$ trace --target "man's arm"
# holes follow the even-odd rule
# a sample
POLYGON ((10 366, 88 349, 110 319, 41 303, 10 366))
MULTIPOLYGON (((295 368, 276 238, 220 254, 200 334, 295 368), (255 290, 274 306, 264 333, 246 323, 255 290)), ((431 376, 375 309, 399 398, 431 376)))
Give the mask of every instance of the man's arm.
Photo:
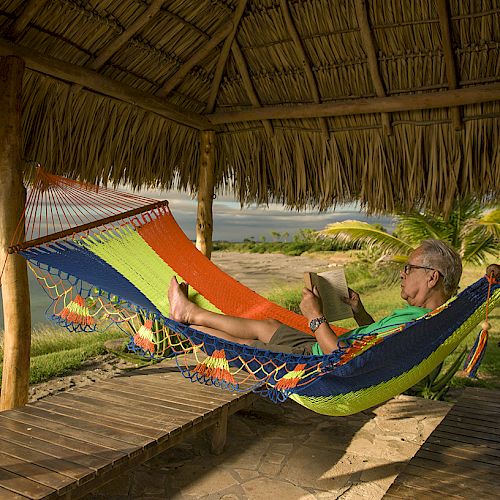
MULTIPOLYGON (((321 299, 318 291, 316 287, 313 287, 313 292, 307 288, 304 288, 302 292, 302 300, 300 304, 300 310, 309 322, 314 319, 323 316, 321 299)), ((314 333, 321 349, 326 355, 337 349, 338 339, 337 335, 332 330, 327 322, 320 325, 314 333)))

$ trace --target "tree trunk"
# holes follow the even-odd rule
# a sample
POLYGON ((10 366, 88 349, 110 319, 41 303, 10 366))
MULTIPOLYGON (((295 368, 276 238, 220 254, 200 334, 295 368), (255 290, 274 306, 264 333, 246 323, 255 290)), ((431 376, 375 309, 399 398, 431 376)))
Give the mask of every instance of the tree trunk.
MULTIPOLYGON (((0 266, 5 266, 2 278, 2 293, 4 316, 4 347, 3 370, 0 410, 6 410, 24 405, 28 399, 31 328, 30 301, 26 261, 17 254, 7 255, 7 247, 13 243, 13 237, 24 210, 25 198, 21 160, 21 102, 24 61, 16 57, 0 57, 0 108, 2 112, 0 123, 0 266)), ((24 240, 24 232, 19 237, 24 240)))

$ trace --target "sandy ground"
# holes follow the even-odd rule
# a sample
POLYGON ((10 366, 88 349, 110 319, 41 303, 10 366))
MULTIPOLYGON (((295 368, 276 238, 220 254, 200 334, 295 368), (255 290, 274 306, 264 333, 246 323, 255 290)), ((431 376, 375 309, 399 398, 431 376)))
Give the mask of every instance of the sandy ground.
POLYGON ((230 275, 250 288, 260 293, 264 293, 284 284, 293 284, 302 282, 304 272, 309 271, 319 272, 327 270, 331 266, 343 265, 353 259, 346 253, 342 253, 330 255, 318 254, 313 256, 303 255, 294 257, 280 254, 260 254, 229 252, 215 252, 212 259, 217 265, 230 275))

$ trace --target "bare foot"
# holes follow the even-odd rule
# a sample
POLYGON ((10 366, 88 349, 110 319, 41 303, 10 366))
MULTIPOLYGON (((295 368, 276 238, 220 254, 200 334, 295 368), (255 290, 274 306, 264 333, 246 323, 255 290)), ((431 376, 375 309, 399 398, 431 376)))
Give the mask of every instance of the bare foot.
POLYGON ((178 322, 188 324, 192 324, 192 316, 197 306, 191 302, 189 300, 180 284, 177 281, 175 277, 172 277, 168 293, 168 298, 170 306, 170 311, 169 315, 171 319, 178 322))

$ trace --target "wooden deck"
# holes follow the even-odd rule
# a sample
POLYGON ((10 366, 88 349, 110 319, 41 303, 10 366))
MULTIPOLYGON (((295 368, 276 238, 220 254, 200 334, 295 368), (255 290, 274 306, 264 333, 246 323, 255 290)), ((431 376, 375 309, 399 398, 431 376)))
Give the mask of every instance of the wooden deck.
POLYGON ((29 498, 33 499, 65 497, 78 498, 179 442, 188 435, 212 426, 214 430, 212 441, 213 452, 219 452, 225 443, 227 416, 250 404, 256 396, 252 393, 236 393, 192 383, 184 378, 172 364, 164 363, 104 382, 52 396, 21 408, 0 413, 0 498, 4 500, 29 498))
POLYGON ((476 388, 468 388, 446 416, 399 475, 384 497, 388 499, 404 498, 423 499, 461 498, 496 499, 500 498, 500 391, 492 391, 476 388))

